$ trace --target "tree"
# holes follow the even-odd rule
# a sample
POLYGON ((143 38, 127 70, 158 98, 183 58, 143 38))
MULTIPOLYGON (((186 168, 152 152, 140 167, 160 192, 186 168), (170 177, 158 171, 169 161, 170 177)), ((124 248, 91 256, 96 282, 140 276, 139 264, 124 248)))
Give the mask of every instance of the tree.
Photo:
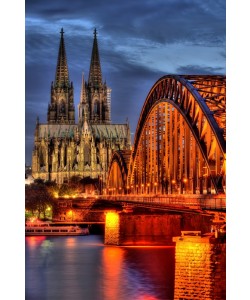
POLYGON ((54 203, 53 198, 47 187, 43 181, 41 180, 37 180, 33 184, 25 186, 25 209, 30 210, 33 215, 36 211, 38 214, 38 218, 40 218, 42 214, 44 219, 45 217, 46 219, 46 210, 49 206, 53 211, 54 203))

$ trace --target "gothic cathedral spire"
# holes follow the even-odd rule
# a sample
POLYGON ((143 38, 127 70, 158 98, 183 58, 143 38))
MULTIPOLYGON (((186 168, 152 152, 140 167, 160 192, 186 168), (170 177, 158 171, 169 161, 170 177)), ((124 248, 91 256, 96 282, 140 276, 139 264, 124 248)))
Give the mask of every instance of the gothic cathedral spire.
POLYGON ((60 33, 61 35, 59 48, 57 64, 56 71, 55 82, 56 86, 61 87, 65 86, 69 86, 69 74, 68 70, 66 54, 64 40, 63 34, 64 34, 63 28, 62 28, 60 33))
POLYGON ((75 124, 75 112, 73 92, 73 82, 70 83, 67 62, 65 47, 64 38, 64 32, 62 27, 60 34, 61 34, 58 54, 57 65, 56 70, 55 81, 51 86, 51 101, 48 107, 48 112, 47 116, 48 124, 75 124))
POLYGON ((88 84, 91 86, 95 88, 100 88, 102 85, 102 77, 100 60, 99 55, 97 37, 97 31, 95 27, 94 32, 94 38, 92 52, 90 67, 88 84))
POLYGON ((106 83, 102 83, 102 75, 99 54, 97 38, 97 31, 98 30, 94 29, 94 36, 92 52, 91 59, 87 89, 88 100, 89 106, 89 119, 91 124, 111 124, 111 113, 110 115, 111 107, 110 103, 111 99, 111 89, 107 87, 106 83))

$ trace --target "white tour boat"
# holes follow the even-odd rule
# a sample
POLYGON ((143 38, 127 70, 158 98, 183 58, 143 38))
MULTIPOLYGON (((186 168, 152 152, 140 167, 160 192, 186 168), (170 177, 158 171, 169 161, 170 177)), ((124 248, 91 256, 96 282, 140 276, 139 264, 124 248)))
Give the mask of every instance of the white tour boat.
POLYGON ((89 233, 89 229, 87 228, 81 228, 80 226, 74 225, 53 225, 47 222, 26 222, 25 225, 25 235, 28 236, 47 236, 47 235, 51 236, 66 235, 64 236, 71 235, 76 235, 74 236, 81 235, 88 235, 89 233))

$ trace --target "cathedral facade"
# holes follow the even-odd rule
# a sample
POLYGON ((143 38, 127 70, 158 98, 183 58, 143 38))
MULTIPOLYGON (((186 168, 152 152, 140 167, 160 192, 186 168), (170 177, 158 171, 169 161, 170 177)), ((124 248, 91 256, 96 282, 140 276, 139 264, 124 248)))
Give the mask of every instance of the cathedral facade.
POLYGON ((88 81, 87 83, 82 74, 82 80, 81 93, 77 111, 78 115, 78 122, 75 121, 74 89, 72 81, 70 82, 65 46, 63 28, 61 32, 55 80, 51 85, 51 97, 47 113, 47 124, 42 124, 37 120, 34 137, 34 146, 32 154, 32 175, 35 179, 39 178, 48 181, 54 181, 60 184, 67 182, 74 176, 96 178, 101 178, 105 183, 109 165, 113 152, 117 150, 127 150, 131 149, 130 129, 128 123, 124 124, 112 124, 111 119, 111 90, 102 79, 101 67, 98 47, 97 34, 95 29, 88 81))

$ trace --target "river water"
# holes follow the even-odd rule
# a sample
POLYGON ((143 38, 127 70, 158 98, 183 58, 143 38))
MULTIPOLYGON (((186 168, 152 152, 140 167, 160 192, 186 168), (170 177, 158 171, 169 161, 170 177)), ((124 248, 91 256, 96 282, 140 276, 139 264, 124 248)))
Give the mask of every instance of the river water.
POLYGON ((106 246, 103 243, 104 235, 90 235, 86 236, 44 237, 46 236, 37 237, 25 237, 25 300, 131 300, 172 300, 174 295, 175 248, 174 246, 136 247, 128 247, 106 246))

